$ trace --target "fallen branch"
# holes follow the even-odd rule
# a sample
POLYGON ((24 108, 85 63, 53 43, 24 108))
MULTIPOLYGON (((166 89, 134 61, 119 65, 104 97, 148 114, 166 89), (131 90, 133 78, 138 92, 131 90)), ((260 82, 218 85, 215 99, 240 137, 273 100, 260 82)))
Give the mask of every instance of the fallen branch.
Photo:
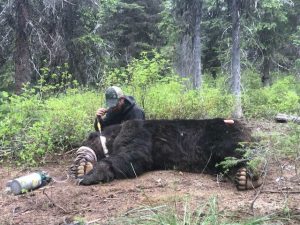
POLYGON ((98 219, 97 219, 90 221, 85 224, 89 225, 87 224, 92 224, 104 219, 100 218, 98 219))
POLYGON ((277 114, 275 118, 275 121, 279 123, 283 123, 292 122, 300 124, 300 117, 290 115, 282 114, 277 114))
POLYGON ((260 192, 263 193, 279 193, 294 194, 299 194, 300 192, 300 191, 285 191, 277 190, 279 191, 273 190, 264 190, 260 192))
POLYGON ((262 184, 259 189, 260 190, 256 191, 256 194, 250 206, 250 209, 252 213, 253 216, 254 214, 254 205, 259 196, 262 192, 262 190, 264 186, 267 175, 267 171, 268 159, 267 159, 264 166, 263 171, 262 175, 263 174, 264 174, 262 184))

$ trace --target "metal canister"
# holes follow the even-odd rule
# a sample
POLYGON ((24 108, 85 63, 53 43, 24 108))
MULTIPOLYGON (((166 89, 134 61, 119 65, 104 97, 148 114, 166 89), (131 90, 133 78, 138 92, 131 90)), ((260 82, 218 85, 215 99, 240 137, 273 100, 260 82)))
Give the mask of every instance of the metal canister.
POLYGON ((6 191, 12 193, 16 195, 28 192, 46 184, 50 179, 50 178, 46 172, 42 171, 40 172, 34 172, 29 174, 15 179, 8 182, 7 185, 6 191))

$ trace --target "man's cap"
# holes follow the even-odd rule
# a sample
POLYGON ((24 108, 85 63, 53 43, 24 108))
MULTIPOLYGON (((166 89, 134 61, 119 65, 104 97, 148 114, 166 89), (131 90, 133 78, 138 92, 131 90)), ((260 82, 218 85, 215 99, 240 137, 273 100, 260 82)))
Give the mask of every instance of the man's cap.
POLYGON ((123 92, 119 87, 115 86, 110 86, 112 87, 107 88, 106 93, 105 91, 106 104, 108 108, 113 107, 115 107, 117 105, 118 101, 119 98, 123 96, 124 96, 123 92))

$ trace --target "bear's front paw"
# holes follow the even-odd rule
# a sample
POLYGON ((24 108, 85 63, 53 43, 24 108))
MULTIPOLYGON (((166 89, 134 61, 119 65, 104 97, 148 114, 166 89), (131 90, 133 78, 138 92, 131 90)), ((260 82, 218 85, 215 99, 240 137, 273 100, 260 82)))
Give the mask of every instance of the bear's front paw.
POLYGON ((262 185, 262 181, 261 177, 250 176, 247 171, 247 169, 243 167, 238 170, 235 176, 235 181, 237 189, 241 191, 244 190, 254 189, 262 185))

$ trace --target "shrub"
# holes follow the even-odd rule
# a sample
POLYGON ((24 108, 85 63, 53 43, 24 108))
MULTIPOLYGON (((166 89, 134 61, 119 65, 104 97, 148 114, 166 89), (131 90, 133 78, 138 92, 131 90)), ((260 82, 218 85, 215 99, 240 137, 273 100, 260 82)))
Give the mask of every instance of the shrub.
POLYGON ((27 134, 23 150, 20 153, 21 160, 32 163, 47 153, 60 152, 66 151, 78 146, 86 136, 88 132, 93 129, 93 121, 95 110, 95 106, 98 102, 96 96, 93 92, 86 92, 84 93, 72 93, 55 98, 49 98, 45 103, 43 114, 40 118, 40 120, 35 123, 27 134))
POLYGON ((278 113, 286 113, 291 114, 296 113, 300 111, 300 98, 296 91, 296 83, 293 77, 289 76, 284 78, 277 80, 272 86, 259 89, 253 89, 247 90, 243 96, 243 104, 244 112, 246 117, 260 117, 271 118, 278 113))
POLYGON ((51 97, 45 100, 40 100, 38 94, 27 95, 26 92, 20 96, 13 95, 7 102, 9 109, 4 120, 0 121, 0 129, 1 153, 9 153, 9 156, 15 156, 23 162, 33 165, 44 156, 48 153, 59 152, 69 150, 78 145, 85 137, 89 131, 93 129, 93 122, 95 110, 95 106, 101 103, 101 98, 93 92, 88 91, 82 92, 75 90, 69 90, 66 94, 62 94, 57 97, 51 97))
POLYGON ((282 156, 292 158, 290 159, 295 159, 295 161, 299 161, 300 159, 300 144, 299 139, 300 141, 300 126, 291 122, 287 126, 285 131, 284 132, 284 136, 282 132, 278 133, 274 133, 268 137, 269 140, 272 144, 272 151, 277 153, 282 156))
POLYGON ((114 85, 121 86, 124 91, 130 93, 135 96, 135 97, 143 108, 145 105, 145 95, 152 86, 161 81, 164 82, 166 77, 171 78, 175 73, 172 71, 170 62, 162 57, 162 55, 155 51, 149 53, 143 52, 140 59, 135 59, 125 68, 118 68, 111 71, 108 74, 105 81, 105 86, 109 86, 114 85), (149 54, 153 57, 148 57, 149 54))
POLYGON ((167 119, 182 118, 189 119, 219 117, 229 117, 233 103, 233 97, 224 91, 225 77, 221 77, 216 80, 212 80, 209 76, 205 77, 205 84, 201 90, 188 90, 186 85, 187 80, 179 77, 171 68, 169 61, 165 60, 159 53, 154 52, 152 58, 149 58, 146 53, 143 53, 141 59, 135 60, 126 68, 116 69, 111 72, 106 80, 106 85, 121 85, 122 89, 131 94, 135 97, 137 101, 145 110, 147 118, 162 118, 167 119))
POLYGON ((40 110, 43 105, 42 101, 36 95, 32 95, 32 90, 26 90, 22 95, 18 96, 14 95, 10 96, 6 95, 6 98, 2 100, 4 104, 0 106, 1 111, 0 130, 0 147, 1 145, 0 154, 0 158, 4 155, 15 156, 23 147, 23 141, 32 125, 40 116, 40 110))

